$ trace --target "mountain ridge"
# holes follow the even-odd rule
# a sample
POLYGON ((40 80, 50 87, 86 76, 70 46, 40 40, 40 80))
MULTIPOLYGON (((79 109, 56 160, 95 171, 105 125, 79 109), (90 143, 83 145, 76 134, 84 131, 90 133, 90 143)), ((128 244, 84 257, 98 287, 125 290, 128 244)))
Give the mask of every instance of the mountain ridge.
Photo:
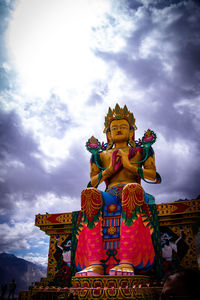
POLYGON ((40 281, 42 277, 46 277, 46 268, 41 265, 37 264, 34 263, 18 257, 13 254, 11 254, 3 252, 4 253, 0 253, 0 284, 7 284, 7 290, 6 294, 8 294, 9 290, 9 285, 13 279, 16 281, 16 290, 15 294, 17 295, 21 290, 27 290, 30 285, 35 282, 40 281))

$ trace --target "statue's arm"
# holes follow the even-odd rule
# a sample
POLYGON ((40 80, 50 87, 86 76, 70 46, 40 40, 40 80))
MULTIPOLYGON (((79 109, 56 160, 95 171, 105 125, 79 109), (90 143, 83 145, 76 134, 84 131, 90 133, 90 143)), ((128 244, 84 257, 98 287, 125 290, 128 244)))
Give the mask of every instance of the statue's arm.
MULTIPOLYGON (((101 171, 94 162, 93 164, 92 162, 90 169, 90 174, 91 184, 94 188, 98 183, 99 177, 99 175, 101 171)), ((99 183, 103 182, 102 181, 102 177, 100 181, 99 183)))
MULTIPOLYGON (((94 187, 106 180, 114 174, 115 172, 112 165, 112 161, 111 159, 109 166, 105 169, 102 171, 98 168, 95 162, 93 162, 91 163, 90 172, 91 185, 94 187), (99 182, 99 178, 101 178, 100 180, 99 182), (100 175, 101 172, 101 177, 100 175)), ((102 157, 101 158, 102 160, 102 157)))
POLYGON ((148 157, 146 161, 144 163, 143 170, 143 174, 144 178, 149 180, 154 181, 156 178, 156 171, 155 160, 155 156, 153 153, 153 155, 148 157))
MULTIPOLYGON (((142 169, 144 178, 149 180, 153 181, 156 179, 156 175, 155 158, 154 153, 150 156, 149 156, 143 164, 143 168, 142 169)), ((139 175, 138 169, 138 165, 134 164, 131 164, 131 163, 128 158, 126 154, 126 153, 121 150, 120 151, 122 157, 123 165, 123 166, 133 174, 138 175, 139 175)))

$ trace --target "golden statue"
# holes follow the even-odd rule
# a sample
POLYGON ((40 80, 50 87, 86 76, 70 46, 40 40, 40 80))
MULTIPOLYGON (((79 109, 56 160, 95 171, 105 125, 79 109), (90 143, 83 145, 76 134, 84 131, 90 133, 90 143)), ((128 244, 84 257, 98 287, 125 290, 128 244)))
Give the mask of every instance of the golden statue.
POLYGON ((108 114, 105 118, 105 131, 108 143, 101 145, 97 139, 93 137, 89 139, 86 145, 87 149, 92 153, 91 161, 90 182, 88 188, 84 189, 81 194, 81 214, 79 220, 79 230, 77 235, 78 241, 75 259, 77 270, 76 276, 94 276, 107 274, 114 275, 134 275, 135 273, 146 272, 150 270, 154 264, 155 254, 151 236, 153 229, 149 207, 149 196, 144 191, 141 185, 141 179, 159 182, 161 180, 159 174, 156 172, 154 152, 151 146, 156 141, 156 134, 152 131, 148 129, 141 140, 135 142, 135 130, 137 129, 134 116, 126 107, 120 108, 117 103, 114 109, 109 108, 108 114), (103 193, 96 188, 103 180, 106 184, 106 189, 103 193))

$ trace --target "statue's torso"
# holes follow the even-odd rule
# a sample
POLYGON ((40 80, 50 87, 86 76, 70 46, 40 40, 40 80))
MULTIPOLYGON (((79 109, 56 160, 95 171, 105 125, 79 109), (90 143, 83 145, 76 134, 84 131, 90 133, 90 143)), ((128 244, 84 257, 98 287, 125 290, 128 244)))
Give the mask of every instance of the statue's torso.
MULTIPOLYGON (((121 183, 126 184, 131 183, 138 182, 138 176, 134 174, 131 173, 131 172, 124 168, 120 168, 118 172, 110 178, 109 182, 108 187, 112 187, 113 186, 121 183)), ((100 155, 103 167, 107 169, 110 164, 112 159, 112 153, 117 149, 109 149, 111 150, 103 151, 100 155)), ((142 160, 142 153, 139 151, 129 160, 132 164, 134 161, 134 163, 138 162, 142 160)), ((125 151, 127 153, 127 157, 128 157, 130 148, 126 148, 128 149, 122 150, 125 151)), ((142 164, 135 164, 136 167, 138 167, 142 164)))

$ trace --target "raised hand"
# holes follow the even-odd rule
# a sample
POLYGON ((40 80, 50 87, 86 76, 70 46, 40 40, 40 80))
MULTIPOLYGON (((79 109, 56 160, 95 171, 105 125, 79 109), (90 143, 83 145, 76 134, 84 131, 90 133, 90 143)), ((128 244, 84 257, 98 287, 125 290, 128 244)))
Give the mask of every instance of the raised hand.
POLYGON ((127 153, 120 149, 119 152, 120 152, 122 164, 124 168, 135 174, 137 174, 138 170, 138 168, 134 165, 131 164, 128 157, 127 153))
POLYGON ((102 174, 105 179, 109 178, 110 177, 117 172, 116 171, 114 168, 113 164, 113 160, 111 157, 110 162, 108 168, 106 168, 103 172, 103 174, 102 174))

